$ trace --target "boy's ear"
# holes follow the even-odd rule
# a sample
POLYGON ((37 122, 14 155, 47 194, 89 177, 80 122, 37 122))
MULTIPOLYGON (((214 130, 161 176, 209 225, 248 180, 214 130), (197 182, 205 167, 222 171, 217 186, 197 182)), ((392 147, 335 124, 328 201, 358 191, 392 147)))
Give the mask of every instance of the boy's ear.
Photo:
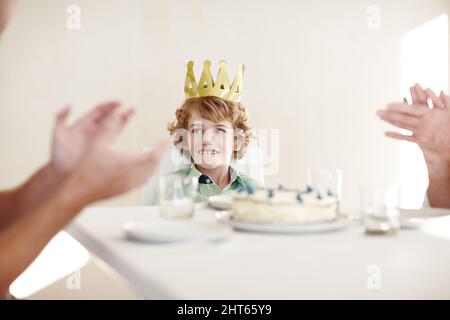
POLYGON ((237 151, 241 150, 243 143, 241 140, 237 139, 235 139, 234 144, 233 151, 237 151))
POLYGON ((176 146, 178 148, 182 151, 189 151, 189 147, 188 138, 186 137, 182 137, 181 140, 182 141, 178 140, 179 141, 180 141, 176 146))
POLYGON ((189 151, 189 145, 187 137, 183 137, 183 139, 178 145, 181 150, 185 151, 189 151))
POLYGON ((241 139, 236 139, 235 137, 233 152, 233 159, 237 161, 242 154, 243 153, 239 151, 242 150, 244 146, 244 141, 241 139))
POLYGON ((182 129, 177 129, 179 130, 174 131, 172 135, 172 140, 177 147, 181 150, 185 150, 189 151, 189 149, 188 134, 186 130, 182 129))
POLYGON ((242 149, 244 145, 245 139, 245 134, 243 134, 242 130, 235 130, 234 139, 234 144, 233 151, 238 151, 242 149))

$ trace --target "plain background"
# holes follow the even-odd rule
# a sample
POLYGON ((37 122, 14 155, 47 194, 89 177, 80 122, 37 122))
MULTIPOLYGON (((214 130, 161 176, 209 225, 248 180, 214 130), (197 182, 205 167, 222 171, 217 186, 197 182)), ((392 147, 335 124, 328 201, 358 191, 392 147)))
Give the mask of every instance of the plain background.
MULTIPOLYGON (((400 143, 383 138, 383 131, 388 127, 375 116, 375 112, 389 102, 401 100, 401 39, 404 34, 439 16, 450 12, 450 2, 446 0, 395 0, 295 1, 233 0, 225 1, 72 0, 23 0, 0 42, 0 188, 12 187, 20 183, 48 159, 51 131, 55 113, 69 102, 74 108, 73 116, 78 116, 97 103, 113 98, 137 109, 137 114, 117 143, 119 147, 130 150, 141 150, 167 136, 166 126, 184 98, 185 61, 192 59, 199 65, 206 59, 228 61, 230 74, 233 80, 238 62, 246 65, 243 101, 249 109, 251 122, 256 129, 278 129, 280 133, 279 171, 265 178, 269 185, 285 185, 300 188, 304 186, 306 167, 334 167, 344 170, 343 209, 357 211, 360 186, 370 181, 383 182, 400 180, 400 143), (69 30, 66 25, 68 16, 67 7, 73 4, 81 7, 81 30, 69 30), (368 26, 368 7, 374 5, 380 9, 380 29, 368 26)), ((137 191, 101 204, 108 205, 139 205, 141 191, 137 191)), ((449 76, 447 66, 441 70, 449 76)), ((202 69, 196 68, 198 77, 202 69)))

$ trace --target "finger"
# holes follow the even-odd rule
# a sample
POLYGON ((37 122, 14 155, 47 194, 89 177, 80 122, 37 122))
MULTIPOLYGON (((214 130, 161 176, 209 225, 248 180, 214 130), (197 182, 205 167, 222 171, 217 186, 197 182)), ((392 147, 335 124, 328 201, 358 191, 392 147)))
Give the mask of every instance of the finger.
POLYGON ((428 110, 424 108, 420 108, 414 107, 418 105, 410 105, 398 103, 391 103, 387 105, 387 110, 389 111, 393 111, 403 113, 412 116, 420 117, 424 115, 427 111, 428 110))
POLYGON ((114 138, 120 133, 131 118, 135 113, 134 109, 131 108, 121 113, 113 120, 115 120, 112 124, 110 128, 110 134, 112 139, 116 139, 114 138))
POLYGON ((65 123, 70 112, 71 107, 68 105, 65 107, 59 112, 58 113, 56 117, 56 126, 64 126, 65 123))
POLYGON ((131 108, 123 112, 118 109, 111 112, 100 124, 98 128, 98 136, 103 142, 107 142, 109 143, 113 142, 122 131, 125 126, 133 115, 135 111, 131 108))
POLYGON ((124 162, 128 169, 123 179, 126 184, 126 188, 130 190, 143 184, 147 182, 150 177, 155 173, 168 146, 168 141, 164 139, 155 149, 148 153, 138 153, 132 155, 124 162))
POLYGON ((410 92, 412 100, 412 103, 419 103, 419 102, 415 89, 415 87, 410 87, 410 92))
POLYGON ((169 146, 169 139, 165 139, 154 149, 152 151, 142 154, 138 155, 137 162, 137 168, 141 168, 139 170, 144 178, 144 182, 148 180, 148 179, 155 171, 158 167, 169 146))
POLYGON ((387 132, 385 132, 385 136, 389 137, 394 139, 407 141, 417 143, 415 136, 411 135, 406 135, 395 132, 389 131, 387 132))
POLYGON ((120 103, 116 101, 112 101, 98 105, 86 114, 79 119, 72 127, 78 127, 88 125, 95 125, 100 123, 103 119, 109 115, 116 109, 120 106, 120 103))
POLYGON ((440 94, 440 98, 446 108, 450 108, 450 96, 449 96, 444 93, 445 92, 441 90, 440 94))
POLYGON ((153 149, 149 152, 139 155, 138 162, 145 165, 154 165, 154 166, 158 165, 162 157, 163 157, 170 145, 170 141, 169 139, 165 139, 159 143, 157 147, 153 149))
POLYGON ((426 92, 428 96, 431 100, 433 105, 433 107, 444 108, 444 104, 441 100, 434 92, 434 91, 427 87, 426 92))
POLYGON ((425 90, 418 84, 416 83, 414 87, 414 90, 417 102, 415 103, 419 104, 428 106, 427 105, 427 94, 425 90))
POLYGON ((127 112, 122 113, 121 119, 124 124, 126 124, 135 113, 135 110, 131 108, 126 111, 127 112))
POLYGON ((70 106, 66 106, 57 114, 53 130, 53 136, 55 137, 60 131, 64 129, 66 122, 67 119, 70 113, 70 106))
MULTIPOLYGON (((94 123, 99 124, 107 119, 112 116, 117 109, 121 106, 121 103, 117 101, 112 101, 101 105, 97 108, 99 109, 97 113, 96 114, 92 116, 94 123)), ((91 120, 90 116, 87 120, 91 120)))
POLYGON ((408 130, 415 131, 420 123, 420 118, 414 117, 416 116, 411 116, 406 114, 393 111, 386 110, 382 110, 377 112, 377 114, 380 118, 389 123, 400 128, 406 129, 408 130))

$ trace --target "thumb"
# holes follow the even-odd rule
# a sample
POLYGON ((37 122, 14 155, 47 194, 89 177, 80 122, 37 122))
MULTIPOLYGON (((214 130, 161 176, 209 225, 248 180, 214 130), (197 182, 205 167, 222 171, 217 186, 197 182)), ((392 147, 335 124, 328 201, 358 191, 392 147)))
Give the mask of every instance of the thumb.
POLYGON ((429 87, 428 89, 427 87, 426 92, 428 96, 431 100, 433 105, 433 107, 444 108, 444 103, 441 99, 437 97, 433 90, 432 91, 429 87))
POLYGON ((70 108, 72 108, 68 105, 67 105, 57 114, 56 119, 55 126, 61 126, 65 124, 67 118, 70 113, 70 108))
POLYGON ((441 91, 440 93, 440 97, 443 102, 445 107, 448 108, 450 108, 450 96, 448 96, 443 92, 445 91, 441 91))
POLYGON ((70 106, 67 106, 59 112, 58 113, 56 116, 56 117, 53 129, 53 138, 55 138, 55 137, 64 127, 67 119, 70 112, 70 106))
POLYGON ((166 139, 159 143, 159 144, 156 148, 149 152, 144 153, 139 155, 137 161, 137 166, 142 173, 142 177, 146 180, 151 177, 159 165, 161 160, 169 146, 169 139, 166 139))
POLYGON ((143 164, 150 164, 157 165, 168 149, 170 140, 169 139, 165 139, 159 143, 156 148, 139 156, 139 162, 143 164))

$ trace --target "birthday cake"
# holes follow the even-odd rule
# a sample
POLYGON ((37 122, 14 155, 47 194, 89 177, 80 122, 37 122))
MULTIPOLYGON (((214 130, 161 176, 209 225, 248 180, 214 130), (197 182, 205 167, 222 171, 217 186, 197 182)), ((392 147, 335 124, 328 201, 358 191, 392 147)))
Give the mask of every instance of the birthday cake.
POLYGON ((324 195, 309 186, 305 191, 299 191, 280 188, 278 190, 270 189, 261 189, 253 190, 251 187, 246 190, 241 189, 233 198, 231 214, 233 219, 246 222, 254 222, 284 224, 306 223, 332 221, 336 218, 338 203, 336 195, 328 190, 324 195))

